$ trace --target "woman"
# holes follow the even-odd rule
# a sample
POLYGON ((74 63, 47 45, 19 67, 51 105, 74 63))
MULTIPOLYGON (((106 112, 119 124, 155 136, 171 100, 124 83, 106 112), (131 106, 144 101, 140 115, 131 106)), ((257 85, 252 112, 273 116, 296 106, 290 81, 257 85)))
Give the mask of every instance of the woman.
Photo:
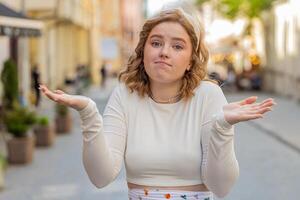
POLYGON ((129 60, 127 67, 119 76, 120 83, 114 90, 107 104, 102 118, 99 113, 94 102, 88 97, 69 95, 61 91, 51 92, 46 86, 41 85, 42 92, 48 97, 56 102, 67 105, 79 111, 82 122, 83 136, 83 161, 85 169, 90 179, 97 187, 101 188, 112 182, 118 176, 124 159, 125 163, 129 193, 129 199, 194 199, 207 200, 213 198, 213 193, 222 198, 230 191, 238 176, 239 170, 234 151, 234 134, 233 125, 239 122, 260 118, 275 104, 271 98, 259 103, 255 103, 257 97, 250 97, 241 101, 228 104, 220 87, 210 81, 205 81, 208 53, 204 44, 203 30, 195 11, 184 4, 177 7, 170 7, 162 11, 157 15, 146 21, 140 34, 140 39, 134 54, 129 60))

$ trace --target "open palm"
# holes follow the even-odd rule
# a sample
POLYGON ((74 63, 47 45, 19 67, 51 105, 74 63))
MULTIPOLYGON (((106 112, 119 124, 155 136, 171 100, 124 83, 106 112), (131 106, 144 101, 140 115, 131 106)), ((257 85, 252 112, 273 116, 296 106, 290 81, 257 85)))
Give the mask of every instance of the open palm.
POLYGON ((272 106, 276 104, 272 98, 269 98, 265 100, 260 103, 255 103, 257 99, 257 97, 253 96, 254 97, 250 97, 238 102, 233 102, 223 106, 224 115, 227 122, 233 125, 234 124, 243 121, 254 120, 252 119, 262 118, 264 113, 265 113, 272 110, 272 106))
POLYGON ((77 110, 82 110, 88 103, 88 98, 84 96, 78 95, 70 95, 60 90, 51 91, 44 85, 40 85, 40 89, 45 96, 46 96, 53 101, 57 103, 62 104, 68 106, 77 110))

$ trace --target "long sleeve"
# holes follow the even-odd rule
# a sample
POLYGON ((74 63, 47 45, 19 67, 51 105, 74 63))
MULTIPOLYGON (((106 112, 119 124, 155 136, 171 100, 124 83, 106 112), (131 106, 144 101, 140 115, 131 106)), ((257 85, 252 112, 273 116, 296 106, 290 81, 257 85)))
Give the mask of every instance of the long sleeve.
POLYGON ((125 151, 127 130, 125 116, 121 100, 120 89, 117 87, 113 92, 106 106, 103 117, 100 115, 95 103, 90 98, 88 105, 83 110, 79 111, 81 121, 81 125, 83 133, 83 161, 84 167, 91 181, 96 187, 101 188, 109 184, 116 178, 120 171, 122 166, 125 151))
POLYGON ((227 101, 222 91, 219 86, 216 85, 211 88, 210 94, 207 98, 205 117, 205 122, 202 126, 202 142, 201 140, 203 154, 202 167, 201 165, 202 173, 202 178, 208 189, 212 191, 215 195, 219 197, 223 197, 228 194, 230 190, 233 186, 237 179, 239 175, 239 168, 238 163, 236 159, 234 148, 234 127, 231 125, 224 119, 223 106, 227 104, 227 101))

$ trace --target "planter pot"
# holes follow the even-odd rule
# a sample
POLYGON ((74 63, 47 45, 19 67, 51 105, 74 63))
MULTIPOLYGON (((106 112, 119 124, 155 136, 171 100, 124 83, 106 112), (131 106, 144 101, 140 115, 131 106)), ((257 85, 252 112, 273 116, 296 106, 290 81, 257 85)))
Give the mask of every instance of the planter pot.
POLYGON ((27 136, 29 137, 19 138, 15 138, 15 137, 10 139, 7 144, 8 148, 8 159, 9 163, 18 164, 30 163, 32 161, 34 152, 35 142, 35 137, 33 136, 27 136))
POLYGON ((34 128, 34 132, 36 139, 36 146, 51 146, 53 144, 55 137, 55 133, 53 127, 49 125, 45 126, 39 125, 34 128))
POLYGON ((65 115, 67 116, 56 116, 55 120, 56 128, 56 132, 59 133, 70 133, 72 126, 72 119, 70 114, 65 115))

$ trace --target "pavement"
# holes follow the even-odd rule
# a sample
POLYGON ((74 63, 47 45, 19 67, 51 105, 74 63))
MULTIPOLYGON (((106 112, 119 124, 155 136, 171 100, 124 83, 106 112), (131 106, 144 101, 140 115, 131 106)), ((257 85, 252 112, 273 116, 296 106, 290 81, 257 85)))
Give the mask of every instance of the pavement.
MULTIPOLYGON (((10 165, 5 174, 5 187, 0 193, 0 200, 84 200, 116 200, 127 199, 127 191, 124 168, 119 176, 113 183, 106 187, 101 189, 95 188, 89 180, 84 170, 81 157, 82 145, 82 140, 79 117, 76 111, 72 110, 73 122, 73 128, 70 134, 62 135, 58 135, 53 146, 48 148, 37 148, 35 154, 33 162, 27 165, 10 165)), ((280 148, 285 148, 285 152, 293 152, 293 157, 283 156, 295 160, 300 154, 300 125, 299 121, 300 113, 300 104, 294 100, 272 94, 248 92, 240 93, 225 93, 229 102, 242 99, 248 96, 257 95, 259 101, 269 97, 274 98, 277 104, 273 111, 267 114, 263 119, 246 122, 243 126, 243 132, 247 132, 251 133, 256 130, 262 132, 266 136, 259 136, 252 140, 257 139, 263 142, 268 140, 271 137, 281 145, 273 149, 272 154, 281 152, 280 148)), ((105 88, 94 86, 85 91, 85 95, 90 97, 97 102, 100 113, 102 113, 106 104, 108 97, 116 83, 116 79, 109 79, 105 88)), ((43 98, 39 113, 54 118, 54 104, 43 98)), ((248 186, 246 181, 240 184, 239 191, 234 192, 237 196, 242 190, 244 194, 248 186)), ((250 165, 249 160, 241 162, 249 164, 242 169, 248 170, 250 165)), ((231 200, 247 200, 233 195, 231 200)), ((286 175, 280 167, 280 177, 286 175)), ((255 182, 260 180, 254 180, 254 190, 260 188, 255 188, 255 182)), ((249 176, 250 181, 254 176, 249 176)), ((248 137, 252 134, 244 134, 248 137)), ((300 165, 297 162, 294 166, 300 165)), ((255 158, 250 157, 251 161, 255 158)), ((250 140, 250 137, 244 140, 250 140)), ((298 168, 294 167, 293 170, 298 168)))
POLYGON ((290 98, 286 97, 278 96, 274 94, 269 93, 249 92, 241 92, 237 93, 226 93, 227 98, 229 102, 234 101, 240 100, 249 96, 258 96, 258 102, 259 102, 267 98, 273 98, 277 104, 273 109, 273 112, 267 113, 263 119, 255 120, 247 122, 248 123, 264 132, 290 148, 294 151, 300 154, 300 102, 290 98))
POLYGON ((229 102, 243 99, 243 98, 254 95, 258 96, 258 102, 270 97, 274 98, 277 103, 272 112, 266 114, 263 119, 255 120, 237 124, 235 128, 235 150, 240 168, 240 176, 232 190, 224 200, 241 200, 264 199, 280 200, 285 199, 299 199, 300 194, 299 191, 300 164, 299 153, 299 127, 300 105, 297 101, 285 97, 281 97, 271 94, 252 92, 242 92, 238 93, 225 93, 229 102))
MULTIPOLYGON (((122 169, 120 176, 110 185, 100 190, 91 183, 84 169, 82 162, 82 138, 80 126, 80 121, 78 113, 74 110, 70 109, 73 120, 73 127, 70 134, 61 134, 56 136, 53 146, 44 148, 37 148, 35 149, 33 162, 25 165, 9 165, 5 173, 5 186, 0 193, 0 200, 84 200, 99 200, 126 199, 127 195, 127 188, 125 180, 125 173, 122 169), (111 194, 115 195, 111 199, 111 194)), ((96 101, 99 111, 103 112, 107 99, 113 88, 116 83, 115 78, 108 81, 106 89, 95 86, 91 87, 86 94, 96 101)), ((42 97, 41 107, 36 111, 41 115, 47 115, 53 122, 54 114, 54 103, 42 97)), ((73 88, 67 88, 68 93, 74 94, 73 88)))

